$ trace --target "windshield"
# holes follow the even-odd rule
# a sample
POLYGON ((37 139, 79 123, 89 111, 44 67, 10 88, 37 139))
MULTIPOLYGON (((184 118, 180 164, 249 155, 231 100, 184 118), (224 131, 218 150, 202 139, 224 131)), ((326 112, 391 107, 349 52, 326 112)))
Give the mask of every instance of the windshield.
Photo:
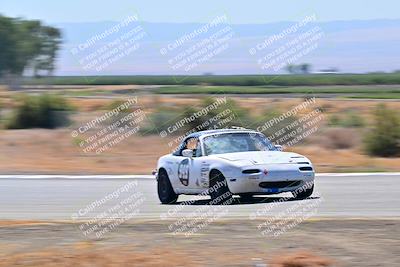
POLYGON ((203 140, 205 152, 206 155, 219 154, 239 152, 256 151, 272 151, 276 150, 274 146, 271 143, 264 135, 256 133, 227 133, 225 134, 219 134, 206 137, 203 140))

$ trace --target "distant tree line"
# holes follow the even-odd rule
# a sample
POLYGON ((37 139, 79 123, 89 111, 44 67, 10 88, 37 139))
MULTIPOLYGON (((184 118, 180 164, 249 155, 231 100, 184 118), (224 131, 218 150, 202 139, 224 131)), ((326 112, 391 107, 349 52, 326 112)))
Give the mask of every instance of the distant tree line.
POLYGON ((306 63, 302 63, 304 64, 294 65, 296 64, 290 64, 286 66, 286 70, 291 74, 306 74, 310 73, 311 67, 311 65, 306 63))
POLYGON ((0 15, 0 78, 6 81, 18 79, 25 71, 30 70, 34 76, 49 75, 53 74, 55 67, 55 59, 61 43, 61 33, 59 29, 42 24, 42 22, 37 20, 25 20, 17 18, 11 18, 0 15))

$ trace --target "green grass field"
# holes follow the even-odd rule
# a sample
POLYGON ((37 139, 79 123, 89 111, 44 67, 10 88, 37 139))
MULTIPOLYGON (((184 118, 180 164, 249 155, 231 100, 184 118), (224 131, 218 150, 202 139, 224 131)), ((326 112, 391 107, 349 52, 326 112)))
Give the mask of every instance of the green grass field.
POLYGON ((190 85, 237 86, 318 86, 322 85, 326 86, 339 85, 378 85, 400 84, 400 73, 376 73, 374 74, 321 74, 299 75, 218 75, 190 76, 63 76, 47 78, 26 78, 23 84, 32 85, 40 85, 44 84, 61 85, 123 85, 127 84, 150 85, 190 85))
MULTIPOLYGON (((81 76, 71 76, 44 78, 26 78, 23 85, 128 85, 132 84, 141 85, 166 85, 166 87, 152 89, 151 92, 159 94, 332 94, 336 97, 351 98, 378 99, 400 99, 400 73, 351 74, 325 74, 265 76, 261 75, 195 76, 81 76)), ((92 92, 81 92, 78 90, 67 94, 74 96, 80 96, 100 94, 108 94, 111 92, 101 92, 96 89, 92 92)))
POLYGON ((297 87, 266 87, 268 86, 260 87, 220 86, 173 86, 171 87, 164 87, 156 89, 155 92, 161 94, 337 94, 344 97, 365 98, 400 98, 400 87, 359 86, 352 86, 320 87, 322 86, 305 87, 301 86, 297 87))

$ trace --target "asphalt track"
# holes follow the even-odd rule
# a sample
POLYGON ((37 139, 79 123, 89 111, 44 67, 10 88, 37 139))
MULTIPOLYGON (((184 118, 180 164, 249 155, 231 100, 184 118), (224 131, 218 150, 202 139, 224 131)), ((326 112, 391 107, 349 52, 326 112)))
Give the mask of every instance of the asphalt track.
POLYGON ((400 173, 378 173, 374 174, 321 174, 316 177, 316 184, 314 193, 308 200, 294 201, 289 194, 272 195, 267 197, 257 197, 254 201, 245 203, 237 200, 230 206, 209 206, 207 197, 187 196, 180 196, 178 205, 161 205, 157 197, 155 178, 148 176, 116 175, 86 176, 44 175, 31 176, 27 175, 0 175, 0 219, 66 220, 77 219, 89 219, 105 211, 109 212, 112 207, 136 193, 135 213, 131 219, 140 219, 147 218, 156 219, 173 218, 190 215, 194 213, 212 216, 219 212, 222 218, 240 217, 245 218, 255 218, 281 215, 285 216, 296 211, 303 211, 313 218, 331 217, 352 218, 400 218, 400 173), (195 200, 185 204, 190 205, 181 205, 182 201, 195 200), (89 205, 98 201, 94 207, 89 205), (126 187, 130 183, 129 189, 126 187))

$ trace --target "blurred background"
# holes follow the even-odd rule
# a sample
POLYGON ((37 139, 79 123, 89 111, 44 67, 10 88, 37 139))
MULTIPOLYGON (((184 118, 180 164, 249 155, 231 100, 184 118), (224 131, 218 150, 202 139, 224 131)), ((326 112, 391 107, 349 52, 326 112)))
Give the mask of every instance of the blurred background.
MULTIPOLYGON (((191 6, 174 3, 167 6, 158 2, 156 9, 149 4, 124 2, 110 9, 107 2, 64 4, 57 5, 45 0, 39 6, 29 1, 7 1, 2 4, 0 27, 0 49, 1 101, 0 121, 1 173, 122 173, 149 174, 159 156, 171 151, 171 142, 216 115, 211 113, 186 124, 164 138, 159 134, 183 118, 205 107, 214 97, 227 97, 228 101, 219 110, 230 108, 235 118, 217 127, 241 126, 257 129, 273 118, 277 117, 309 98, 316 97, 313 105, 263 132, 268 136, 314 110, 323 114, 323 119, 316 124, 318 129, 287 149, 309 155, 321 172, 354 172, 399 171, 399 141, 400 131, 398 117, 400 89, 399 57, 400 27, 393 1, 385 1, 386 5, 374 1, 347 3, 345 11, 339 3, 331 4, 302 3, 295 6, 255 1, 252 5, 227 6, 222 3, 191 6), (137 133, 102 153, 83 153, 79 144, 91 135, 70 136, 73 130, 114 108, 134 95, 139 98, 134 108, 139 108, 146 114, 137 133), (242 14, 241 7, 248 11, 242 14)), ((102 122, 102 127, 115 122, 115 118, 102 122)), ((92 129, 92 135, 100 129, 92 129)))
MULTIPOLYGON (((261 131, 275 144, 283 145, 285 151, 297 152, 310 158, 318 173, 382 173, 400 171, 400 28, 399 2, 392 0, 316 1, 248 1, 235 3, 226 0, 193 2, 171 1, 97 1, 3 0, 0 7, 0 174, 4 176, 17 174, 80 175, 99 174, 148 175, 156 168, 157 158, 174 150, 184 136, 195 131, 219 128, 244 127, 261 131)), ((243 229, 248 222, 217 225, 193 243, 166 235, 154 236, 166 230, 158 222, 121 228, 119 233, 137 239, 139 250, 133 254, 120 248, 93 250, 95 242, 82 239, 78 230, 67 225, 56 225, 37 229, 44 235, 57 233, 52 243, 55 248, 64 244, 64 239, 73 244, 68 256, 57 250, 42 251, 38 254, 24 254, 49 241, 29 230, 36 222, 22 221, 24 239, 13 241, 19 230, 8 229, 16 222, 0 222, 3 237, 0 247, 14 243, 1 266, 15 266, 30 257, 29 265, 53 266, 62 257, 65 265, 90 263, 94 266, 117 266, 127 262, 141 262, 155 266, 191 266, 214 265, 228 266, 236 260, 244 266, 265 266, 258 257, 259 250, 286 251, 294 243, 355 264, 383 262, 395 267, 397 229, 392 221, 384 225, 368 221, 315 221, 306 223, 290 236, 275 240, 273 244, 259 239, 256 227, 243 229), (209 248, 225 248, 214 262, 204 263, 215 251, 204 250, 204 244, 209 248), (176 249, 154 247, 154 239, 164 241, 176 249), (29 245, 20 250, 19 245, 27 240, 29 245), (232 243, 227 232, 236 234, 232 243), (209 238, 217 245, 208 247, 209 238), (181 254, 182 246, 189 250, 181 254), (23 254, 13 255, 17 250, 23 254)), ((302 251, 271 259, 271 266, 324 266, 335 265, 334 261, 302 251)), ((337 202, 336 195, 327 201, 327 208, 348 205, 346 196, 328 178, 325 187, 342 195, 344 202, 337 202)), ((372 197, 365 202, 355 200, 354 212, 383 203, 372 197)), ((115 232, 107 245, 134 246, 115 232)), ((82 186, 71 187, 67 184, 65 191, 86 194, 82 186)), ((380 174, 375 175, 393 189, 396 183, 380 174)), ((339 180, 356 186, 364 184, 358 180, 339 180)), ((25 195, 37 200, 41 197, 26 189, 25 195)), ((4 211, 14 208, 12 200, 3 205, 4 211)), ((6 196, 9 187, 2 185, 0 192, 6 196)), ((161 210, 155 196, 151 205, 161 210)), ((375 208, 389 214, 395 209, 375 208)), ((39 184, 32 187, 53 191, 39 184)), ((102 187, 90 185, 88 190, 102 187)), ((61 205, 70 209, 69 202, 61 205)))

